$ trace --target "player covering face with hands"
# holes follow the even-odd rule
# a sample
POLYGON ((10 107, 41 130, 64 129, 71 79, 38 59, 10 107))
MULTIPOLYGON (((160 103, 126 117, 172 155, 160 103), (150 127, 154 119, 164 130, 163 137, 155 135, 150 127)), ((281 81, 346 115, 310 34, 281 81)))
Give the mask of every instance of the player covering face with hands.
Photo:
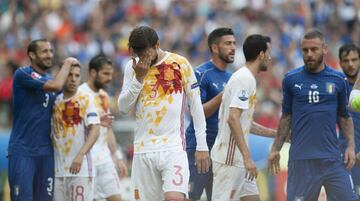
POLYGON ((190 107, 190 112, 194 119, 197 142, 195 157, 199 172, 208 172, 210 163, 205 131, 205 118, 201 103, 198 84, 192 68, 187 59, 179 55, 162 50, 155 30, 145 25, 132 30, 129 39, 129 48, 136 58, 132 58, 126 66, 124 78, 124 85, 118 101, 121 113, 128 113, 131 108, 135 107, 136 122, 137 126, 135 131, 134 148, 134 157, 132 169, 132 180, 133 200, 149 201, 154 200, 178 201, 183 200, 188 191, 189 172, 187 158, 184 149, 185 144, 184 129, 184 117, 186 106, 185 98, 190 107))

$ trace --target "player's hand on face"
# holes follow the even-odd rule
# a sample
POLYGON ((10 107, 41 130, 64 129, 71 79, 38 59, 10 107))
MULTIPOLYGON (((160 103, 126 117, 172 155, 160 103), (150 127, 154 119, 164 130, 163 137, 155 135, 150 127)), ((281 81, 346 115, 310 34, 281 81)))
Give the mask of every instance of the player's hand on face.
POLYGON ((199 174, 208 172, 210 167, 211 163, 208 151, 196 151, 195 154, 195 164, 197 167, 198 172, 199 174))
POLYGON ((251 181, 257 178, 258 173, 257 170, 255 163, 254 164, 253 160, 249 159, 248 160, 244 160, 244 164, 246 171, 246 173, 245 178, 251 181))
POLYGON ((113 127, 112 126, 112 124, 114 117, 112 114, 108 113, 106 114, 104 114, 100 116, 100 122, 101 126, 109 128, 113 127))
POLYGON ((145 77, 146 76, 151 64, 152 56, 151 52, 148 50, 147 50, 140 56, 139 57, 139 61, 136 61, 135 58, 132 58, 133 64, 133 68, 135 72, 137 80, 142 83, 142 82, 145 77))
POLYGON ((280 170, 280 155, 279 151, 276 151, 274 150, 270 152, 268 159, 268 169, 271 174, 275 174, 279 172, 280 170))
POLYGON ((75 175, 76 174, 80 171, 82 162, 83 160, 83 156, 84 155, 78 154, 74 159, 70 167, 70 173, 75 175))
POLYGON ((122 160, 117 160, 116 163, 119 173, 119 177, 122 178, 123 178, 128 175, 128 169, 124 161, 122 160))
POLYGON ((348 147, 345 152, 344 155, 344 162, 346 166, 347 171, 348 170, 351 170, 353 166, 354 166, 356 161, 354 160, 356 160, 355 151, 353 147, 348 147))

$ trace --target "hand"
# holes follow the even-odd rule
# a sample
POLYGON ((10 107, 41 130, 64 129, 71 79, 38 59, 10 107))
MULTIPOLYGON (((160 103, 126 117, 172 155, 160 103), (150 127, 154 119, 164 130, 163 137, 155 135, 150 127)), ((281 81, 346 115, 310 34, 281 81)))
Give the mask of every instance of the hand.
POLYGON ((76 58, 72 57, 69 57, 65 59, 62 66, 67 66, 71 67, 75 65, 79 65, 80 67, 80 63, 76 58))
POLYGON ((70 173, 75 175, 80 171, 82 162, 83 160, 83 156, 85 155, 79 154, 74 158, 74 159, 70 167, 70 173))
POLYGON ((268 160, 268 169, 271 174, 277 174, 280 170, 280 163, 279 165, 280 159, 280 155, 279 151, 273 150, 272 150, 269 155, 268 160))
POLYGON ((112 127, 112 123, 114 118, 115 117, 111 115, 113 114, 108 113, 106 114, 101 115, 100 120, 101 126, 105 127, 110 128, 112 127))
POLYGON ((119 172, 119 177, 121 178, 125 178, 123 177, 127 176, 128 172, 128 169, 126 165, 123 160, 116 160, 116 162, 115 162, 119 172))
POLYGON ((246 168, 246 173, 245 178, 251 181, 255 179, 256 179, 258 174, 257 169, 254 162, 250 159, 246 160, 244 160, 245 170, 246 168))
POLYGON ((143 80, 147 74, 148 71, 150 67, 152 58, 151 53, 150 51, 146 51, 142 57, 139 57, 139 61, 137 62, 136 63, 136 59, 132 57, 133 64, 132 66, 134 70, 136 75, 136 79, 141 83, 143 82, 143 80))
POLYGON ((356 158, 355 155, 355 151, 353 147, 351 145, 350 147, 348 146, 344 154, 344 162, 346 165, 346 169, 350 171, 354 165, 355 163, 356 158))
POLYGON ((356 166, 360 167, 360 152, 356 154, 356 161, 355 166, 356 166))
POLYGON ((195 154, 195 164, 197 167, 198 172, 199 174, 208 172, 209 170, 210 165, 211 161, 210 162, 209 152, 207 151, 196 151, 195 154))

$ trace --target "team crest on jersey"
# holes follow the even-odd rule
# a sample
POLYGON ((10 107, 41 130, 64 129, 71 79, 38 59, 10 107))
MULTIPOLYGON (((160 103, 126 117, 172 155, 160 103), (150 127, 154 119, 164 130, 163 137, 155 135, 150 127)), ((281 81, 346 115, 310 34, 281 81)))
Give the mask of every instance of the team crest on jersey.
POLYGON ((309 87, 312 89, 317 89, 319 87, 315 84, 313 84, 309 87))
POLYGON ((41 78, 41 75, 36 72, 32 72, 31 75, 32 78, 37 80, 41 78))
POLYGON ((249 99, 249 96, 246 90, 241 90, 240 95, 238 98, 242 101, 245 101, 249 99))
POLYGON ((329 82, 327 82, 326 85, 326 90, 329 94, 333 94, 335 91, 335 83, 329 82))

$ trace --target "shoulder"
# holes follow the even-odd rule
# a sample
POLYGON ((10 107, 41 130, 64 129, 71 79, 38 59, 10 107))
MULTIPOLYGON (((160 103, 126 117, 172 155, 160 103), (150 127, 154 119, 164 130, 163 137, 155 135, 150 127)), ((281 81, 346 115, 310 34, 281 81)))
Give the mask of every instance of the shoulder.
POLYGON ((284 75, 284 79, 290 79, 300 74, 304 71, 304 66, 300 66, 302 67, 298 67, 289 71, 284 75))
POLYGON ((20 67, 15 71, 14 76, 14 77, 28 75, 30 76, 33 71, 32 70, 29 66, 23 66, 25 67, 20 67))
POLYGON ((209 66, 209 62, 205 62, 207 63, 204 63, 198 66, 195 70, 195 74, 196 74, 200 77, 201 77, 205 76, 209 74, 209 72, 213 71, 214 69, 210 64, 209 66))
POLYGON ((343 73, 336 70, 330 67, 326 66, 325 73, 331 76, 335 76, 334 77, 339 79, 342 80, 346 80, 346 77, 344 73, 343 75, 343 73))
POLYGON ((176 63, 180 65, 180 67, 185 67, 182 65, 189 66, 190 66, 190 64, 188 60, 183 56, 175 53, 169 52, 167 52, 167 59, 166 57, 167 62, 176 63))

